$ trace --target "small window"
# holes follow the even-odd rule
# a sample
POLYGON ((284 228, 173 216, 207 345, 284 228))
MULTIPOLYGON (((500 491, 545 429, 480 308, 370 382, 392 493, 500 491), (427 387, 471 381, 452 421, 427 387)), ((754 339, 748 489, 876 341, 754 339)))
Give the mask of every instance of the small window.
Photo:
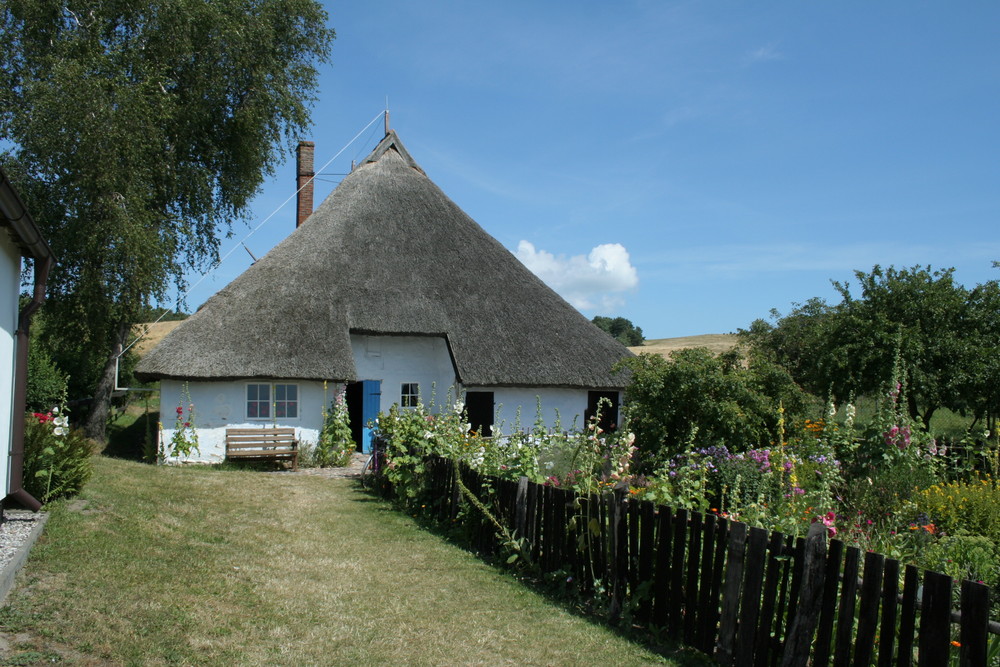
POLYGON ((401 398, 400 403, 401 407, 417 407, 419 403, 419 383, 403 383, 401 386, 401 398))
POLYGON ((271 415, 270 410, 270 384, 247 384, 247 417, 250 419, 269 419, 271 415))
POLYGON ((247 383, 246 404, 247 419, 260 419, 283 418, 298 419, 298 386, 294 384, 247 383))
POLYGON ((275 416, 278 418, 298 418, 298 408, 297 385, 291 384, 274 384, 275 406, 275 416))

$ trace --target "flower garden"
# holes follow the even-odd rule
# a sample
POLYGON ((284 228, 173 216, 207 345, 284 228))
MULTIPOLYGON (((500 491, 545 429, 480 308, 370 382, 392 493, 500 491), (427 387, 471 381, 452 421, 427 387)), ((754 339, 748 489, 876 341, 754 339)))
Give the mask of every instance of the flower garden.
POLYGON ((963 442, 944 445, 908 417, 900 405, 900 385, 882 394, 874 415, 860 424, 854 406, 827 406, 822 417, 787 420, 779 413, 779 437, 773 442, 744 448, 725 443, 707 447, 691 445, 643 472, 627 410, 622 429, 603 433, 594 422, 582 428, 545 429, 540 418, 533 426, 496 425, 491 439, 468 432, 461 401, 449 401, 437 406, 400 409, 397 405, 379 417, 378 428, 387 444, 385 475, 397 499, 415 514, 428 505, 421 491, 426 456, 439 456, 462 462, 481 474, 512 480, 526 477, 533 482, 573 490, 583 495, 626 489, 630 497, 662 505, 710 514, 794 536, 804 536, 813 523, 822 523, 830 535, 850 545, 953 577, 985 583, 996 593, 1000 584, 1000 528, 997 445, 988 433, 972 434, 963 442))

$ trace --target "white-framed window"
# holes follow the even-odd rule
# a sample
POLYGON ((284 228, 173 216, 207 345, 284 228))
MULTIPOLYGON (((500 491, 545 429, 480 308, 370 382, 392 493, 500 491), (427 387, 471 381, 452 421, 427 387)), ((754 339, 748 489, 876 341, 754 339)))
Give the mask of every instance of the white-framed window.
POLYGON ((246 388, 246 415, 248 419, 281 419, 286 418, 297 419, 299 398, 298 393, 298 385, 294 384, 274 383, 247 383, 246 388))
POLYGON ((419 404, 419 383, 402 383, 401 387, 400 402, 400 406, 405 408, 410 407, 417 407, 419 404))

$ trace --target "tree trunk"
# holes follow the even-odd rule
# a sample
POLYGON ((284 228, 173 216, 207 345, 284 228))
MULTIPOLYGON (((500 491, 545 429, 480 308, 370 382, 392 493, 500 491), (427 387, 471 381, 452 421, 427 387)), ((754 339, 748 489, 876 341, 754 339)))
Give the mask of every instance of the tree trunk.
POLYGON ((125 323, 118 323, 117 328, 117 339, 106 362, 100 378, 94 390, 89 413, 84 424, 84 430, 87 437, 101 444, 106 444, 106 433, 112 395, 117 382, 118 359, 121 354, 126 336, 130 329, 129 325, 125 323))

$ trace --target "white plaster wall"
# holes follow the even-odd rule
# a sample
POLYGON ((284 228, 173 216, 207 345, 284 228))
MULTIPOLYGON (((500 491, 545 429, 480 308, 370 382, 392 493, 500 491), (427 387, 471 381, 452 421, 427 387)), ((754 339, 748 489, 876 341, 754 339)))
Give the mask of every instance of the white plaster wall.
POLYGON ((16 343, 15 332, 17 328, 21 259, 18 249, 10 240, 8 234, 0 232, 0 489, 5 495, 9 488, 9 455, 13 418, 13 394, 16 351, 16 343))
MULTIPOLYGON (((194 423, 198 431, 199 451, 184 461, 221 462, 225 457, 225 428, 294 427, 299 441, 315 444, 322 426, 322 412, 324 396, 323 382, 282 380, 253 379, 227 382, 187 382, 191 401, 194 405, 194 423), (246 417, 246 384, 267 382, 298 385, 299 399, 299 418, 251 419, 246 417)), ((167 450, 176 426, 176 407, 182 405, 186 417, 188 405, 182 402, 183 382, 163 379, 160 383, 161 398, 160 416, 162 427, 160 433, 161 441, 167 450)), ((328 405, 334 398, 336 393, 344 387, 330 382, 326 395, 328 405)), ((177 458, 167 462, 180 462, 177 458)))
POLYGON ((445 339, 441 337, 351 335, 351 343, 357 371, 357 380, 378 380, 382 382, 380 411, 387 411, 393 403, 399 403, 402 383, 419 383, 422 401, 426 404, 430 402, 432 390, 435 395, 435 403, 439 405, 445 402, 450 388, 454 401, 456 381, 456 375, 445 339))
POLYGON ((541 400, 541 414, 548 429, 554 429, 558 426, 562 431, 580 430, 584 427, 583 417, 587 407, 588 389, 549 388, 471 387, 464 388, 468 391, 494 391, 495 417, 494 432, 500 431, 504 434, 511 434, 515 429, 519 407, 520 409, 520 430, 529 430, 533 428, 538 414, 538 401, 541 400))

